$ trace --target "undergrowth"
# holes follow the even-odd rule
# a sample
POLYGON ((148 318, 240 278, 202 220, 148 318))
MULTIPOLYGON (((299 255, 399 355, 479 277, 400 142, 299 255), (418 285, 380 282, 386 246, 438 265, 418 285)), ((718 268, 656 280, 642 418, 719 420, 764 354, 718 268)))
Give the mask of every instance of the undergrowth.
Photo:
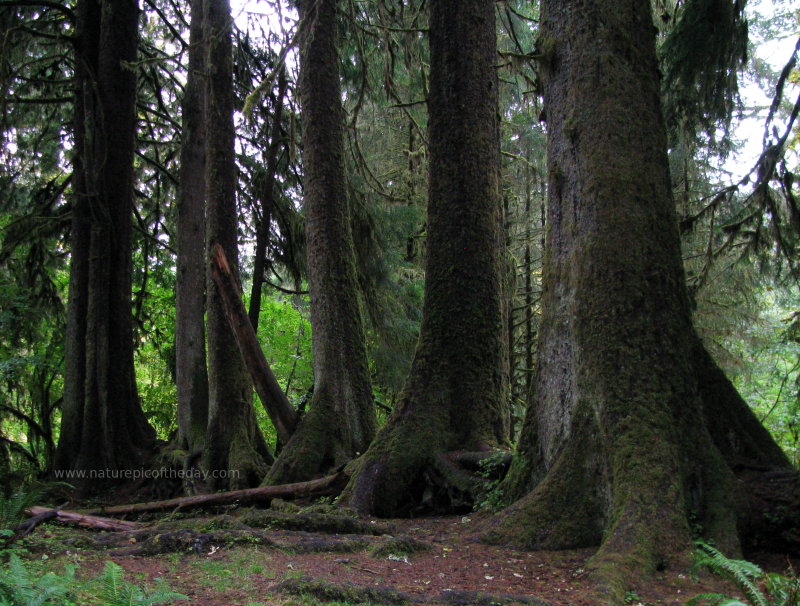
POLYGON ((763 571, 760 567, 749 561, 729 558, 711 545, 699 541, 695 543, 696 549, 695 568, 704 568, 734 583, 744 595, 744 600, 719 593, 706 593, 698 595, 686 602, 686 606, 800 606, 800 582, 792 570, 788 576, 763 571))
POLYGON ((66 566, 63 573, 49 572, 42 574, 36 572, 15 554, 11 554, 8 564, 0 569, 0 606, 147 606, 172 603, 178 600, 186 600, 188 597, 170 590, 165 581, 159 579, 154 587, 140 586, 124 579, 124 571, 120 566, 112 562, 106 562, 104 570, 98 577, 85 581, 77 580, 74 565, 66 566))

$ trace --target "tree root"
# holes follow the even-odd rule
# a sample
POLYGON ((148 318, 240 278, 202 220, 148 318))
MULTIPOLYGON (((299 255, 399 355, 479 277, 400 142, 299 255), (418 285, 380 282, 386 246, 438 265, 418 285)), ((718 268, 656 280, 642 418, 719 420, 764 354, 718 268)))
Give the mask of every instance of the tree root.
POLYGON ((113 555, 126 556, 149 556, 170 553, 210 554, 219 549, 239 545, 261 546, 297 554, 330 552, 339 553, 369 552, 376 558, 391 553, 416 553, 430 549, 428 544, 409 537, 390 535, 390 526, 370 523, 344 516, 334 516, 323 514, 300 514, 295 516, 273 512, 250 511, 239 517, 226 515, 208 519, 168 520, 148 527, 128 522, 131 526, 126 531, 106 533, 89 537, 77 537, 69 542, 70 546, 92 549, 110 549, 113 555))
POLYGON ((299 578, 284 581, 274 587, 275 591, 298 596, 309 595, 321 601, 331 601, 355 603, 379 603, 403 606, 416 603, 431 604, 447 604, 455 606, 487 606, 511 604, 524 604, 538 606, 550 606, 547 602, 527 596, 500 594, 492 594, 470 591, 443 591, 436 596, 425 596, 407 593, 386 587, 365 587, 349 583, 337 583, 299 578))

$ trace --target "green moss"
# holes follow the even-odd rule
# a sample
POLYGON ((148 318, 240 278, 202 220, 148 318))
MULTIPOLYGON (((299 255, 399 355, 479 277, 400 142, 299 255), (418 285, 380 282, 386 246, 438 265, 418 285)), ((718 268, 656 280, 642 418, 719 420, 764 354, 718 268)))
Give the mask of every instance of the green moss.
POLYGON ((388 604, 402 606, 409 604, 413 601, 411 597, 401 592, 389 588, 375 587, 363 587, 347 583, 342 584, 302 578, 288 579, 277 586, 277 591, 291 595, 310 596, 325 602, 343 602, 360 604, 364 603, 379 604, 388 604))
POLYGON ((370 554, 376 558, 382 558, 387 557, 391 554, 402 556, 406 556, 424 552, 431 550, 431 546, 428 544, 409 537, 401 537, 396 537, 388 538, 370 550, 370 554))
POLYGON ((554 64, 556 57, 556 48, 557 42, 555 37, 543 35, 540 35, 537 40, 536 45, 536 53, 534 56, 542 66, 551 66, 554 64))

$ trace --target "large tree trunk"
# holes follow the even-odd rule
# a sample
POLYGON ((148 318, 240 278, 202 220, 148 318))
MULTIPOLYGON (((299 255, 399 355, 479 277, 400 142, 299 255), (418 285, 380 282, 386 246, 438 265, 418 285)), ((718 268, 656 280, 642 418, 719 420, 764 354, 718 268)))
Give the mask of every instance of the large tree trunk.
MULTIPOLYGON (((266 472, 266 464, 270 459, 270 454, 258 427, 252 403, 250 382, 225 312, 222 297, 209 269, 207 273, 207 316, 209 383, 209 414, 204 463, 209 473, 211 489, 240 488, 259 483, 266 472)), ((234 151, 232 56, 232 22, 228 0, 204 0, 205 21, 204 34, 207 46, 206 61, 207 86, 206 91, 206 197, 207 203, 206 250, 211 252, 214 244, 219 244, 224 250, 234 277, 239 280, 235 158, 234 151)))
POLYGON ((500 516, 489 538, 532 548, 601 547, 590 563, 598 578, 598 603, 619 603, 639 575, 665 567, 690 544, 690 518, 725 551, 738 548, 736 479, 729 465, 738 440, 759 446, 746 449, 747 456, 763 465, 786 465, 786 459, 769 438, 755 429, 747 406, 725 407, 712 403, 710 396, 733 401, 735 392, 720 374, 698 342, 692 326, 667 163, 665 130, 661 116, 654 32, 648 4, 606 0, 545 1, 542 5, 539 46, 548 130, 548 219, 539 353, 535 379, 519 452, 503 488, 510 497, 532 490, 500 516), (735 434, 717 431, 712 423, 721 423, 735 434), (706 384, 712 376, 717 385, 709 391, 706 384))
POLYGON ((342 500, 360 510, 386 516, 396 515, 421 502, 425 488, 424 473, 440 453, 458 449, 478 451, 507 443, 509 427, 503 291, 504 262, 499 191, 499 137, 494 4, 483 0, 435 0, 430 3, 430 40, 431 68, 429 102, 430 177, 425 295, 420 339, 405 390, 389 420, 363 458, 342 500))
POLYGON ((154 433, 140 408, 134 374, 131 293, 132 267, 131 246, 133 195, 133 162, 136 120, 136 74, 131 66, 136 62, 138 38, 138 9, 136 1, 117 2, 83 2, 78 6, 77 77, 75 176, 73 183, 76 198, 73 237, 65 390, 62 432, 55 466, 60 469, 101 470, 127 468, 141 463, 153 445, 154 433))
POLYGON ((267 482, 274 484, 305 480, 326 469, 343 464, 366 450, 374 435, 376 420, 369 376, 362 318, 358 300, 358 285, 345 174, 343 133, 344 115, 342 109, 336 41, 336 0, 304 0, 299 3, 301 28, 299 94, 303 113, 302 130, 308 270, 315 377, 314 392, 309 410, 292 438, 286 445, 270 471, 267 482))
POLYGON ((205 207, 205 137, 205 47, 203 35, 203 0, 192 0, 191 13, 189 63, 182 110, 181 166, 177 216, 177 242, 176 339, 176 378, 178 397, 178 446, 187 453, 184 467, 198 463, 205 444, 208 419, 208 381, 205 340, 205 207))

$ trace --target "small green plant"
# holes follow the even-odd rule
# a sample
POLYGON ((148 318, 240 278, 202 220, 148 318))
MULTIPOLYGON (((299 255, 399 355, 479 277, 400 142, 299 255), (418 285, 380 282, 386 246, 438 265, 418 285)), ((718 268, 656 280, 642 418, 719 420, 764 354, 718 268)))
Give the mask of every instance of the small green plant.
POLYGON ((155 587, 139 586, 124 579, 124 572, 121 566, 111 561, 105 563, 104 571, 101 577, 95 581, 98 592, 98 603, 104 606, 146 606, 169 603, 178 600, 189 600, 187 596, 172 591, 167 587, 166 582, 162 579, 157 580, 155 587))
POLYGON ((687 602, 685 606, 797 606, 800 602, 800 582, 793 573, 789 576, 765 572, 757 565, 749 561, 732 559, 727 557, 711 545, 699 541, 695 543, 696 557, 695 568, 706 568, 716 574, 733 582, 745 596, 745 601, 718 593, 708 593, 697 595, 687 602))
POLYGON ((49 491, 57 487, 66 487, 71 488, 71 486, 62 482, 40 484, 42 483, 37 483, 24 485, 19 487, 7 498, 0 499, 0 529, 12 529, 22 522, 26 518, 25 511, 26 509, 42 501, 49 491))
POLYGON ((141 586, 125 580, 123 568, 112 562, 107 562, 104 571, 99 577, 86 581, 81 581, 75 577, 75 565, 66 566, 63 573, 49 572, 42 575, 33 570, 15 554, 11 554, 7 565, 0 569, 0 606, 73 606, 91 604, 106 606, 147 606, 170 603, 179 600, 187 600, 187 596, 171 591, 163 580, 157 581, 155 587, 141 586))
POLYGON ((479 462, 479 468, 478 475, 484 479, 483 487, 477 497, 474 509, 492 512, 498 511, 508 505, 507 500, 500 486, 505 470, 507 464, 506 453, 499 451, 479 462))
POLYGON ((52 572, 39 576, 28 569, 20 558, 15 554, 11 554, 8 564, 0 570, 0 606, 21 606, 74 604, 74 590, 76 586, 75 571, 75 566, 67 566, 64 573, 60 575, 52 572))
POLYGON ((642 604, 642 600, 636 592, 632 591, 627 591, 624 600, 624 604, 629 605, 637 605, 642 604))

